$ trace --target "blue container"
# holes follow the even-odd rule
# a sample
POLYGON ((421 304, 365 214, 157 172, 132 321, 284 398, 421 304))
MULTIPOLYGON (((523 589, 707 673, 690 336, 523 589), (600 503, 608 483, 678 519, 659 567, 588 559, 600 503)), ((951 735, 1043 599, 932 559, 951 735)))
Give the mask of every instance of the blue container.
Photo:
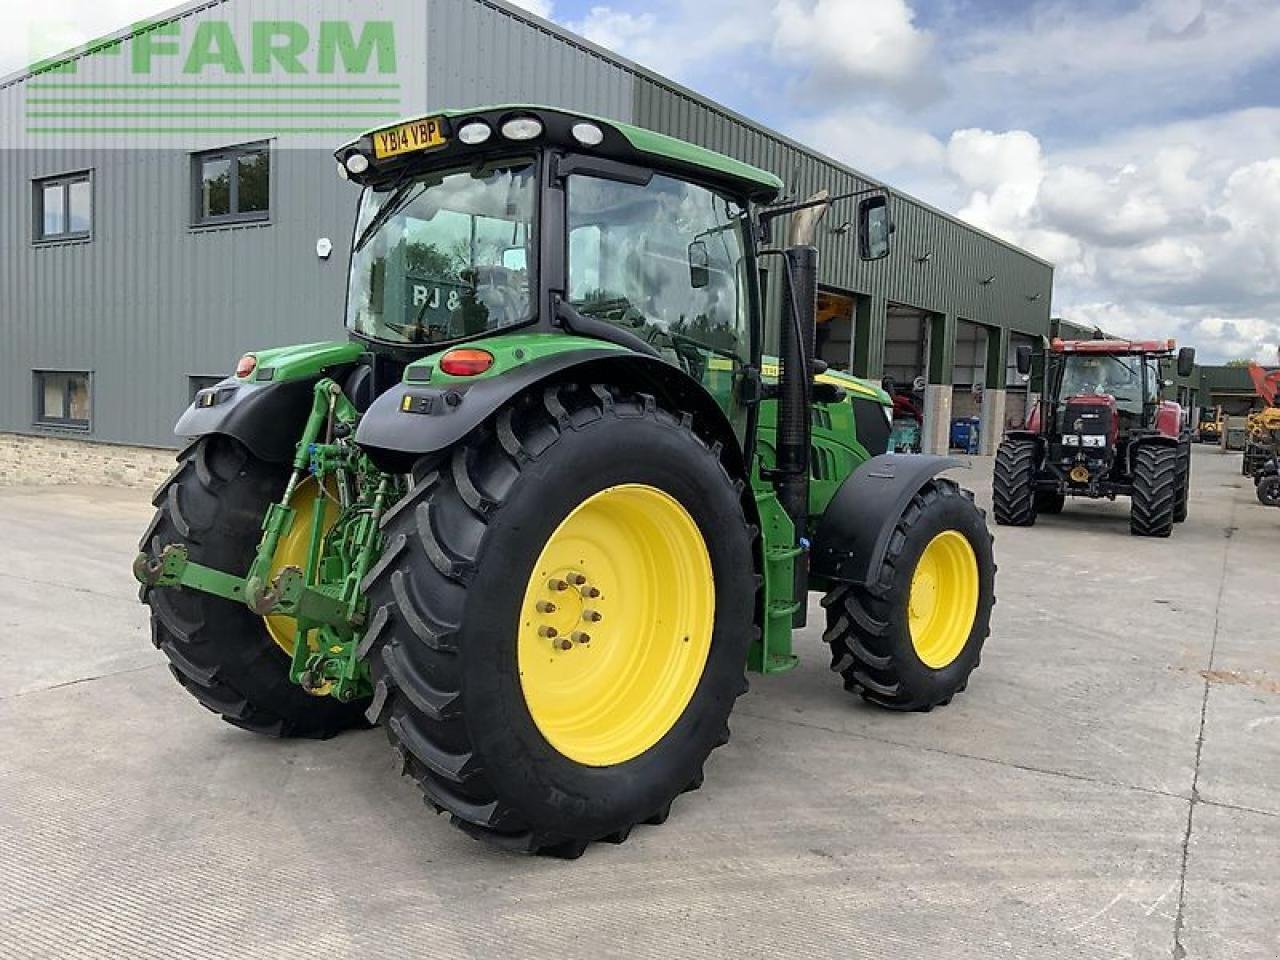
POLYGON ((950 431, 950 446, 954 449, 958 449, 971 454, 976 453, 979 447, 980 431, 979 424, 981 419, 977 417, 962 417, 952 419, 950 431))

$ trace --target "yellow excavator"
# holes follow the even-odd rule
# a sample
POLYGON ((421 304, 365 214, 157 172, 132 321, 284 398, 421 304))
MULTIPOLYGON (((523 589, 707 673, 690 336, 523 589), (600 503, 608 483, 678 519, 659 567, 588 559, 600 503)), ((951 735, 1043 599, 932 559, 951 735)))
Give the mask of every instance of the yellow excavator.
POLYGON ((1221 438, 1224 417, 1221 405, 1211 408, 1202 408, 1197 429, 1197 437, 1200 442, 1213 443, 1218 443, 1221 438))

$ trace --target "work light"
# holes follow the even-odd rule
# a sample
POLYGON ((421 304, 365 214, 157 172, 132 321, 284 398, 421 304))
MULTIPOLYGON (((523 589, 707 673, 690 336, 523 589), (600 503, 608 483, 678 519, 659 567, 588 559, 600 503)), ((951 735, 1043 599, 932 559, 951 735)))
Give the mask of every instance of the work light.
POLYGON ((468 145, 478 145, 487 141, 490 137, 492 131, 486 122, 475 120, 467 123, 458 130, 458 140, 468 145))
POLYGON ((543 133, 543 125, 536 117, 526 116, 518 116, 509 119, 502 124, 501 130, 504 137, 510 140, 525 141, 535 139, 543 133))
POLYGON ((595 124, 586 122, 579 122, 572 127, 572 134, 579 143, 585 146, 597 146, 603 141, 604 137, 603 131, 595 124))

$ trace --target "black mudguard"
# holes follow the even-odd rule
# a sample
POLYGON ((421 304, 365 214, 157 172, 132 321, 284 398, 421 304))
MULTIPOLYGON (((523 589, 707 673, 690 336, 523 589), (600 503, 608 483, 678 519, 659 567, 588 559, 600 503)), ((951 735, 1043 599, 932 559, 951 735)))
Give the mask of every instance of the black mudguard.
POLYGON ((213 391, 219 402, 212 406, 190 405, 175 425, 174 434, 192 439, 211 434, 231 436, 245 445, 256 458, 270 463, 286 463, 292 461, 297 443, 312 406, 314 385, 318 377, 298 380, 260 383, 229 378, 201 393, 213 391))
POLYGON ((830 502, 818 523, 811 549, 810 572, 812 576, 834 581, 866 585, 879 569, 898 518, 916 493, 935 476, 945 470, 966 465, 958 459, 942 456, 906 454, 885 454, 866 461, 845 480, 830 502))
POLYGON ((417 458, 450 448, 500 410, 514 396, 572 370, 584 380, 621 385, 670 397, 676 409, 684 409, 706 422, 718 438, 738 449, 727 419, 702 385, 663 360, 636 353, 589 348, 540 358, 494 377, 479 378, 468 384, 455 382, 436 386, 403 382, 381 394, 362 418, 355 440, 383 470, 406 473, 417 458))

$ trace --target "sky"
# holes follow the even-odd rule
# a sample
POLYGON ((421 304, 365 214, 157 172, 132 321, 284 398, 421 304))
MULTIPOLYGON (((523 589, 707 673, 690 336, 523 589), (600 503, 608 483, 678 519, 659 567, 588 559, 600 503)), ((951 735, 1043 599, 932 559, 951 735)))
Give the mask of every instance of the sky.
MULTIPOLYGON (((519 0, 521 5, 707 96, 1055 263, 1054 314, 1121 335, 1177 338, 1198 348, 1203 363, 1252 358, 1275 364, 1280 343, 1280 3, 1271 0, 675 0, 519 0)), ((173 5, 153 0, 45 0, 39 5, 5 3, 0 11, 0 74, 173 5)))

